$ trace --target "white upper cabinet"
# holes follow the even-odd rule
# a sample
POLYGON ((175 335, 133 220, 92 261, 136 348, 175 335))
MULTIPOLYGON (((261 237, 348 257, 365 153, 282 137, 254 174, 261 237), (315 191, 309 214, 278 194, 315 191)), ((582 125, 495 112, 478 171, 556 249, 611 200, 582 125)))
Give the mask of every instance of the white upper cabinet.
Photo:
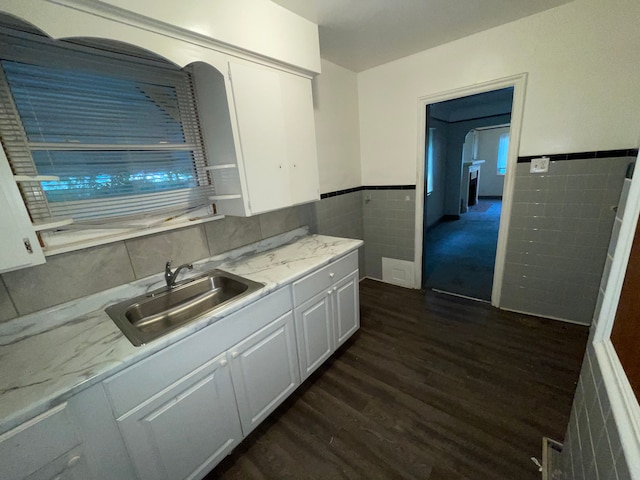
POLYGON ((319 199, 319 186, 311 80, 300 76, 247 62, 239 63, 231 62, 229 69, 241 155, 246 183, 248 206, 250 214, 257 214, 319 199))
POLYGON ((189 67, 195 80, 199 117, 215 195, 210 198, 218 214, 248 216, 313 201, 319 200, 319 182, 311 79, 258 64, 238 60, 224 65, 211 65, 200 61, 189 67))
POLYGON ((17 185, 3 149, 0 147, 0 223, 2 231, 0 238, 0 273, 21 268, 44 263, 45 259, 33 226, 25 207, 17 185))

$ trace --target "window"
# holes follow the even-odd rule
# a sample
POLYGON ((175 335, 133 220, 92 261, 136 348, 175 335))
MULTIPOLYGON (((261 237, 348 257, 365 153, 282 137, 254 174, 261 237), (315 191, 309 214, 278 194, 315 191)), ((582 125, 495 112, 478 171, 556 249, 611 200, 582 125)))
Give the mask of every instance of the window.
POLYGON ((192 80, 188 73, 154 59, 135 57, 118 52, 107 51, 22 33, 19 38, 3 36, 0 46, 0 134, 12 169, 20 182, 21 191, 33 222, 49 225, 72 222, 71 226, 44 234, 45 243, 55 245, 66 242, 80 230, 93 230, 88 236, 108 236, 118 229, 139 229, 165 222, 169 218, 209 215, 208 198, 213 193, 202 143, 192 80))
POLYGON ((428 131, 427 159, 427 196, 433 192, 433 170, 434 160, 434 146, 435 128, 429 128, 428 131))
POLYGON ((500 134, 498 150, 497 171, 497 175, 505 175, 506 173, 508 155, 509 143, 509 133, 500 134))

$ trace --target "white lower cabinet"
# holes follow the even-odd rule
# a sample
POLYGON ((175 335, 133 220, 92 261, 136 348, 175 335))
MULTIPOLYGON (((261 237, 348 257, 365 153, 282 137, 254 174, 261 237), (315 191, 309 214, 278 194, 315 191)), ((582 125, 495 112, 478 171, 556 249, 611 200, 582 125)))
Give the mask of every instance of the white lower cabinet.
POLYGON ((121 431, 139 476, 140 480, 172 480, 201 478, 238 444, 242 436, 226 353, 215 358, 152 398, 130 413, 118 419, 121 431))
POLYGON ((305 379, 323 363, 334 352, 332 303, 328 292, 323 292, 295 308, 295 315, 299 360, 302 378, 305 379))
POLYGON ((336 348, 340 346, 357 331, 360 325, 359 306, 359 273, 356 271, 336 283, 333 288, 332 299, 334 307, 334 325, 335 329, 334 333, 335 345, 336 348))
POLYGON ((289 312, 284 315, 230 350, 232 376, 243 432, 245 437, 300 385, 300 377, 295 340, 295 334, 292 314, 289 312))
POLYGON ((141 480, 189 480, 202 478, 291 393, 300 385, 300 377, 289 288, 285 288, 273 293, 209 326, 201 331, 134 365, 104 382, 121 433, 135 469, 137 478, 141 480))
POLYGON ((68 403, 64 403, 7 432, 0 436, 0 470, 2 480, 60 480, 64 479, 77 480, 90 480, 95 478, 88 467, 81 440, 69 411, 68 403))
POLYGON ((303 381, 328 358, 360 327, 359 310, 357 252, 350 254, 294 283, 294 309, 298 350, 301 375, 303 381))

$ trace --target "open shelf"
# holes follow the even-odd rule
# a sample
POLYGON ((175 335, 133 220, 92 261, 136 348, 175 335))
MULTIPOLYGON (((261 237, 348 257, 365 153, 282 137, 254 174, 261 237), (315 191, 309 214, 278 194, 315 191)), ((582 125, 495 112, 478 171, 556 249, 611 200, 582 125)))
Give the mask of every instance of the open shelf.
POLYGON ((229 194, 227 195, 218 195, 210 196, 209 199, 210 200, 214 201, 219 200, 224 200, 239 199, 243 198, 241 194, 229 194))
POLYGON ((237 164, 233 163, 235 164, 229 164, 211 165, 204 168, 204 169, 209 171, 213 170, 232 169, 233 169, 237 168, 237 164))

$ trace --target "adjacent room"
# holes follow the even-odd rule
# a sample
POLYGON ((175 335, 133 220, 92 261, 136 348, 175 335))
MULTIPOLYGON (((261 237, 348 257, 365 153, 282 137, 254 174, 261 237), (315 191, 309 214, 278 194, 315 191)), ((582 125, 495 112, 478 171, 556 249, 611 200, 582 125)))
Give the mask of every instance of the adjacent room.
POLYGON ((510 124, 513 98, 513 87, 432 104, 427 107, 426 184, 424 210, 423 263, 422 287, 491 302, 491 296, 508 154, 510 124))
POLYGON ((0 0, 0 477, 4 480, 209 480, 218 479, 623 480, 640 479, 639 255, 640 176, 634 173, 640 142, 640 3, 635 0, 393 1, 189 0, 0 0))

